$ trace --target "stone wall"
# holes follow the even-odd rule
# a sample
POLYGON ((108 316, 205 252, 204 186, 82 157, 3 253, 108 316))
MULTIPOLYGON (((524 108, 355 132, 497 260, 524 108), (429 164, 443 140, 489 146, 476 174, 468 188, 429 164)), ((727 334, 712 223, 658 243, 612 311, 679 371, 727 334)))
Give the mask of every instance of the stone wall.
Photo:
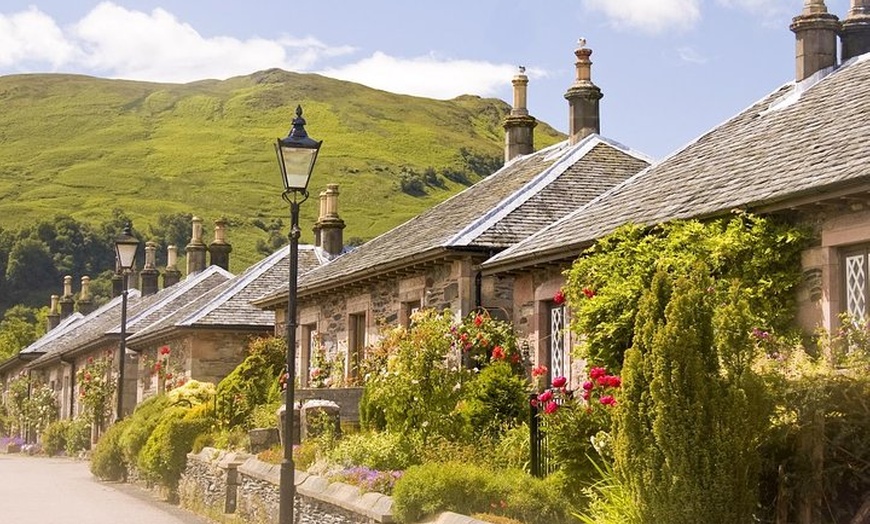
POLYGON ((295 393, 297 401, 302 401, 316 399, 327 400, 337 403, 340 409, 339 415, 342 422, 355 423, 359 423, 359 405, 363 391, 361 387, 349 387, 345 388, 297 388, 295 393))

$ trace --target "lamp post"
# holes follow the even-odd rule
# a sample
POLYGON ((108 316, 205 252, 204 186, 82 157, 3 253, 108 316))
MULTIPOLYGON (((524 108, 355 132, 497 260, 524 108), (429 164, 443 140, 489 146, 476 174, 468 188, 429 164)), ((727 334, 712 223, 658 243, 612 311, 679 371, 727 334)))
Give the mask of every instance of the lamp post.
POLYGON ((119 351, 120 355, 118 366, 117 405, 116 420, 121 420, 123 416, 123 396, 125 369, 126 345, 126 331, 128 288, 128 278, 135 262, 136 253, 139 246, 139 240, 131 234, 131 224, 127 222, 122 233, 115 240, 115 247, 117 262, 122 274, 122 301, 119 351))
POLYGON ((284 188, 282 198, 290 205, 291 223, 290 235, 288 304, 285 318, 287 351, 286 360, 285 405, 283 434, 284 435, 283 458, 280 471, 280 495, 279 524, 294 524, 295 476, 295 467, 292 454, 295 395, 295 375, 297 315, 298 243, 300 235, 299 220, 299 205, 309 197, 307 188, 322 141, 317 141, 309 137, 304 129, 305 121, 302 117, 302 107, 297 105, 296 116, 292 122, 292 127, 287 137, 277 139, 275 147, 284 188))

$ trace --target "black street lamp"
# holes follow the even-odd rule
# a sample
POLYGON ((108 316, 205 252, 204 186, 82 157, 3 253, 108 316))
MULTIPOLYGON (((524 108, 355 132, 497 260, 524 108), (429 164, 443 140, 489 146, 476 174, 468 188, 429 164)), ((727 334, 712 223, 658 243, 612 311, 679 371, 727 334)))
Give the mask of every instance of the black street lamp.
POLYGON ((287 137, 277 139, 275 146, 284 188, 282 198, 290 205, 291 219, 289 259, 290 263, 289 276, 288 303, 286 315, 286 339, 287 347, 286 366, 287 376, 285 384, 284 440, 283 455, 280 472, 280 497, 279 524, 294 524, 295 476, 295 467, 292 454, 295 394, 295 375, 297 315, 298 243, 300 235, 299 220, 299 205, 309 197, 307 188, 322 141, 317 141, 309 137, 304 129, 305 121, 302 117, 302 107, 297 105, 296 117, 292 122, 292 127, 287 137))
POLYGON ((123 397, 126 351, 126 331, 128 288, 128 280, 134 264, 136 255, 139 245, 139 240, 131 234, 131 224, 127 223, 123 231, 115 240, 116 259, 122 276, 122 306, 121 313, 119 361, 118 366, 119 372, 117 390, 117 405, 116 420, 121 420, 123 416, 123 397))

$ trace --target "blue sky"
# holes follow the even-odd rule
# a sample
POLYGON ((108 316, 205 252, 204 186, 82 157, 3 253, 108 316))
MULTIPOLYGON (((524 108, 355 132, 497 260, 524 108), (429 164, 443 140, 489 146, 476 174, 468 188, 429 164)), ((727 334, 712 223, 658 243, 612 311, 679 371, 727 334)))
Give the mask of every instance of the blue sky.
MULTIPOLYGON (((0 6, 0 75, 33 72, 81 73, 102 77, 177 82, 242 75, 272 67, 302 72, 316 72, 390 91, 445 99, 466 93, 511 100, 510 81, 518 65, 526 65, 530 77, 529 108, 532 115, 566 132, 568 105, 562 96, 573 80, 576 39, 584 36, 593 52, 593 80, 602 90, 602 134, 655 157, 665 156, 794 77, 794 35, 787 29, 791 18, 800 12, 803 0, 480 0, 425 2, 396 0, 279 2, 256 0, 222 2, 195 0, 90 1, 86 0, 4 0, 0 6)), ((829 11, 843 18, 848 8, 849 0, 826 0, 829 11)), ((310 132, 316 136, 316 122, 309 122, 310 132)))

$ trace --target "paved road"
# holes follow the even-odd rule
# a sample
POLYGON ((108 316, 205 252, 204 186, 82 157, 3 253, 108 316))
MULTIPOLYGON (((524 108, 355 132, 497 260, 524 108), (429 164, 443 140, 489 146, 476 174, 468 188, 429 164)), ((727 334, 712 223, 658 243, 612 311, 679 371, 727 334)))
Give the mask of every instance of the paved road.
POLYGON ((90 474, 87 462, 58 458, 47 458, 0 454, 0 523, 5 524, 208 524, 209 521, 154 498, 148 493, 128 484, 99 482, 90 474))

